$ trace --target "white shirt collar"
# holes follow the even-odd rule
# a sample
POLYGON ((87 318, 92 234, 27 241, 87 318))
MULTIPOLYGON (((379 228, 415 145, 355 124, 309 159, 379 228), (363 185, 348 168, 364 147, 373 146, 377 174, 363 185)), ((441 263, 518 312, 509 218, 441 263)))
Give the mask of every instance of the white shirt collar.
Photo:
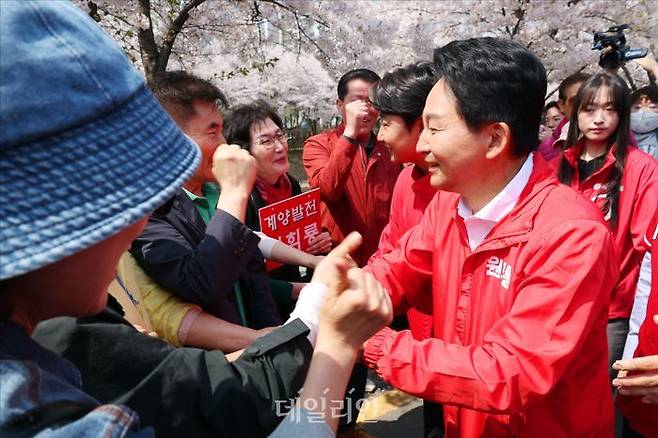
POLYGON ((484 239, 493 226, 497 223, 514 208, 519 197, 528 182, 533 170, 533 153, 530 153, 521 168, 508 184, 478 212, 473 214, 471 208, 467 206, 463 199, 460 199, 458 206, 458 214, 464 219, 469 237, 469 243, 473 251, 484 239))

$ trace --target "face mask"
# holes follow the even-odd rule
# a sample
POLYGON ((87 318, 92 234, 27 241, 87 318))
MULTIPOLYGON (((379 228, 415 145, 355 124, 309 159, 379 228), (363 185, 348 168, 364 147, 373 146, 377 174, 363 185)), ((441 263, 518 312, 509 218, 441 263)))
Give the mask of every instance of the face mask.
POLYGON ((630 117, 630 121, 631 129, 636 132, 641 133, 647 133, 652 131, 658 129, 658 113, 650 111, 645 110, 641 110, 636 112, 631 113, 630 117))

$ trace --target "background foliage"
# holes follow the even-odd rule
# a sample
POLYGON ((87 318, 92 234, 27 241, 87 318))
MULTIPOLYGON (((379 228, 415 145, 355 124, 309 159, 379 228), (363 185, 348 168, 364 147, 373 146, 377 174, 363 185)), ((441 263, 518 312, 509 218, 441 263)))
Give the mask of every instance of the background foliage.
MULTIPOLYGON (((186 69, 213 81, 227 94, 232 103, 260 97, 271 101, 284 116, 290 128, 311 132, 335 122, 335 84, 342 73, 353 67, 368 67, 382 74, 396 67, 420 60, 431 59, 432 49, 452 40, 477 36, 493 36, 514 39, 531 48, 545 63, 550 83, 548 101, 557 98, 552 94, 563 78, 577 70, 596 71, 599 52, 590 50, 592 30, 603 30, 612 25, 629 23, 628 42, 634 47, 647 47, 655 54, 658 37, 657 0, 446 0, 442 1, 324 0, 75 0, 109 33, 118 41, 133 61, 148 76, 166 69, 186 69)), ((647 81, 640 68, 629 62, 628 71, 639 87, 647 81)))

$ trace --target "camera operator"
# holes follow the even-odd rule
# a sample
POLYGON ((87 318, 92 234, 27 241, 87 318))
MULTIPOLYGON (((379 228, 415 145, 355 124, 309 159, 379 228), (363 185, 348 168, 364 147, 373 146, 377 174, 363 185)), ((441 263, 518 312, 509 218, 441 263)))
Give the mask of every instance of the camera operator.
POLYGON ((624 32, 631 28, 626 23, 618 26, 614 26, 605 31, 598 31, 593 32, 592 50, 600 50, 602 53, 599 60, 599 65, 611 73, 615 73, 616 70, 626 62, 632 60, 645 57, 648 51, 644 48, 630 48, 626 43, 626 38, 624 32))

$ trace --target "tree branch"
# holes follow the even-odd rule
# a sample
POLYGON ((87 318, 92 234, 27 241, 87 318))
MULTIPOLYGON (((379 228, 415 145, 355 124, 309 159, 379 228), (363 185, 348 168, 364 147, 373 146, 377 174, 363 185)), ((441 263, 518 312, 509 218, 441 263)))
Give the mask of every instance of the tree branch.
MULTIPOLYGON (((555 88, 549 93, 548 93, 545 99, 545 101, 549 99, 553 94, 559 90, 559 86, 555 88)), ((587 66, 587 64, 583 65, 573 74, 582 72, 587 66)))
POLYGON ((599 18, 612 23, 618 26, 618 22, 614 19, 611 18, 604 15, 591 13, 586 13, 582 15, 584 16, 582 17, 589 18, 599 18))
POLYGON ((177 16, 168 27, 167 31, 162 39, 161 48, 159 52, 156 67, 158 71, 165 71, 173 46, 177 37, 180 33, 189 17, 189 13, 207 0, 190 0, 181 10, 177 16))
MULTIPOLYGON (((299 17, 296 13, 294 14, 299 35, 299 42, 301 43, 302 37, 301 39, 302 34, 307 40, 309 42, 315 47, 322 56, 328 59, 328 55, 325 52, 317 43, 305 30, 299 21, 299 17)), ((299 47, 298 54, 299 55, 301 47, 299 47)))
MULTIPOLYGON (((517 20, 512 30, 510 30, 509 26, 505 26, 506 31, 512 40, 516 36, 520 28, 520 26, 526 14, 526 10, 519 6, 513 13, 517 20)), ((502 10, 503 16, 506 16, 504 7, 502 10)))
POLYGON ((326 28, 330 27, 328 23, 321 19, 317 17, 310 16, 309 14, 301 14, 296 10, 287 5, 283 4, 276 0, 257 0, 262 3, 270 4, 287 11, 294 14, 295 16, 299 16, 310 19, 314 21, 318 24, 326 28))
MULTIPOLYGON (((113 12, 109 9, 106 7, 101 6, 97 6, 97 9, 105 14, 133 28, 135 27, 134 23, 129 22, 126 18, 113 12)), ((88 2, 91 4, 94 2, 88 2)))
POLYGON ((252 26, 255 24, 252 22, 243 22, 239 23, 224 23, 202 24, 189 24, 185 26, 188 29, 194 29, 207 31, 214 32, 225 32, 227 28, 239 27, 244 26, 252 26))
POLYGON ((100 22, 101 18, 99 14, 98 13, 98 5, 92 1, 91 0, 87 2, 88 11, 88 15, 97 22, 100 22))

